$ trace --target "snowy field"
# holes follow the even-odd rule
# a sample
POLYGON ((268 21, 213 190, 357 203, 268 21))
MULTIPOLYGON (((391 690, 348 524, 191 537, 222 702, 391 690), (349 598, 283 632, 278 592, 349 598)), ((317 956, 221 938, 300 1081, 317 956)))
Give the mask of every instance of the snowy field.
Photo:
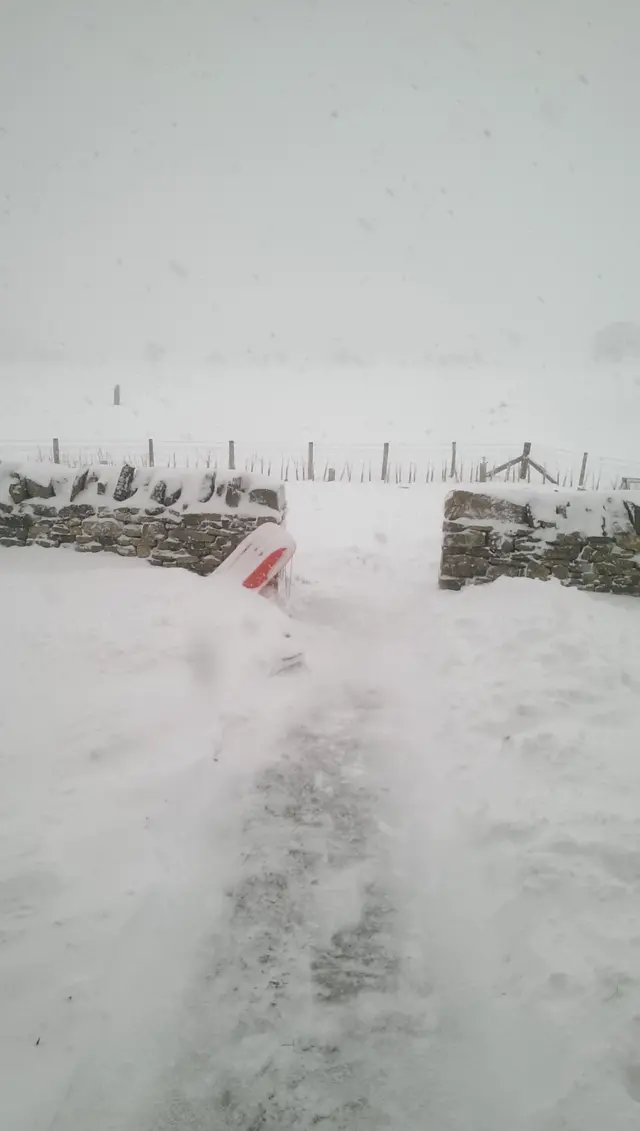
POLYGON ((337 477, 379 481, 384 442, 390 442, 390 481, 441 481, 443 465, 450 466, 452 441, 457 443, 457 468, 463 482, 474 478, 483 458, 491 468, 521 453, 524 440, 532 441, 534 458, 562 482, 577 484, 584 451, 589 453, 587 486, 617 487, 621 476, 640 476, 640 456, 635 425, 640 384, 640 370, 633 364, 596 369, 587 362, 574 372, 544 367, 528 371, 509 364, 453 366, 370 363, 363 367, 336 364, 262 365, 231 364, 212 368, 161 365, 130 371, 125 367, 79 369, 62 364, 10 365, 0 360, 0 393, 4 405, 0 428, 0 459, 51 459, 53 435, 59 439, 62 462, 146 462, 149 436, 154 440, 156 466, 227 467, 228 440, 235 440, 237 467, 294 480, 306 471, 308 441, 314 441, 316 478, 333 466, 337 477), (113 405, 114 384, 121 386, 121 405, 113 405))
POLYGON ((390 442, 389 474, 391 482, 442 482, 442 468, 451 466, 451 441, 457 442, 457 469, 461 482, 473 481, 484 458, 489 469, 520 454, 525 439, 534 443, 534 457, 564 484, 577 486, 583 452, 589 451, 587 486, 618 487, 622 476, 640 476, 640 458, 634 426, 640 380, 634 366, 612 366, 605 372, 524 372, 504 366, 469 366, 465 369, 376 364, 361 369, 338 365, 266 366, 235 366, 210 372, 160 369, 132 373, 91 367, 87 372, 58 365, 9 365, 0 363, 0 390, 5 408, 0 425, 0 459, 51 459, 53 433, 60 441, 61 463, 146 463, 149 437, 154 438, 156 466, 227 467, 228 440, 234 440, 236 467, 294 480, 305 476, 309 440, 314 442, 315 478, 325 477, 330 466, 340 481, 380 481, 383 443, 390 442), (121 381, 121 405, 113 405, 113 383, 121 381), (575 411, 580 390, 580 412, 575 411))
POLYGON ((584 594, 555 585, 511 580, 453 595, 436 589, 442 498, 441 489, 298 484, 290 487, 290 527, 300 544, 288 610, 181 571, 152 570, 140 563, 41 550, 0 551, 0 914, 0 1125, 4 1131, 196 1131, 384 1128, 407 1131, 632 1131, 640 1116, 640 764, 637 757, 640 704, 640 602, 584 594))

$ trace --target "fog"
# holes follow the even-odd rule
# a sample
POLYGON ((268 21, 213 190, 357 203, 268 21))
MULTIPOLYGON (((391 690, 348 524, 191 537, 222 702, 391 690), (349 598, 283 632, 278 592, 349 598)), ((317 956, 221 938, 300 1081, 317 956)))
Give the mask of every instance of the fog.
POLYGON ((602 355, 603 328, 627 323, 604 333, 604 358, 640 352, 633 324, 640 319, 638 260, 640 153, 635 143, 640 86, 637 64, 640 8, 627 0, 451 0, 102 0, 3 0, 0 10, 0 361, 5 362, 217 366, 249 361, 284 365, 314 359, 344 363, 511 364, 525 371, 552 363, 575 371, 602 355))

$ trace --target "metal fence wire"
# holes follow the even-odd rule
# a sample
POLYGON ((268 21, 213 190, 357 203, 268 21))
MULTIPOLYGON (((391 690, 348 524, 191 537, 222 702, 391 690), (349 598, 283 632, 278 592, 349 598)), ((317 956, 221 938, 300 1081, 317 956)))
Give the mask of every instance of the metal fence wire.
POLYGON ((288 482, 299 481, 367 483, 382 482, 406 486, 447 482, 478 483, 490 480, 536 483, 549 481, 565 488, 616 489, 640 479, 640 462, 527 443, 492 445, 450 445, 431 448, 399 443, 336 445, 308 441, 302 444, 232 441, 191 441, 149 438, 137 441, 106 440, 101 443, 55 437, 47 441, 0 441, 0 461, 50 461, 71 467, 93 464, 147 466, 194 469, 228 469, 250 472, 288 482))

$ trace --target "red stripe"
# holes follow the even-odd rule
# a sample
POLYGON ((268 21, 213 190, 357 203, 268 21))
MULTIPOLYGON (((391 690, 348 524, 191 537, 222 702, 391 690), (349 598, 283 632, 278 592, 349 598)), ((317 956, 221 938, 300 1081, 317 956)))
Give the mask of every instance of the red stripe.
POLYGON ((281 548, 277 550, 272 551, 244 581, 243 586, 249 589, 257 589, 261 587, 266 583, 273 568, 277 563, 285 552, 285 548, 281 548))

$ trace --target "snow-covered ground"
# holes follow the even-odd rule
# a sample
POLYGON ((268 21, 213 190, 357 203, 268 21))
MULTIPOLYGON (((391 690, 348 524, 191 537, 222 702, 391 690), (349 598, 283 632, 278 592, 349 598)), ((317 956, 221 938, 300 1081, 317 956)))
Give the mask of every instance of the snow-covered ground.
POLYGON ((637 1127, 640 1113, 640 767, 637 750, 640 685, 640 602, 582 594, 556 585, 511 580, 453 595, 436 589, 442 495, 438 488, 292 484, 290 526, 300 544, 288 614, 263 600, 178 571, 151 570, 145 564, 34 549, 0 552, 0 910, 0 1126, 7 1131, 187 1131, 387 1128, 405 1131, 624 1131, 637 1127))

